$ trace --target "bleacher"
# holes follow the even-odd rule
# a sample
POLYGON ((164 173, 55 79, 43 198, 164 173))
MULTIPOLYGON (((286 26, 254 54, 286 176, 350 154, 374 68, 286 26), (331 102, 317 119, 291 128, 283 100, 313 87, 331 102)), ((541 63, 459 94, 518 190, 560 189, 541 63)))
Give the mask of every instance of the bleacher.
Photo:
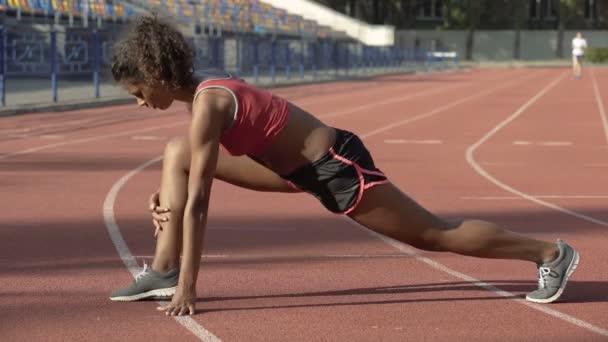
POLYGON ((37 16, 54 16, 58 15, 82 18, 86 13, 89 18, 96 18, 106 21, 121 19, 126 20, 135 15, 134 6, 148 10, 168 14, 175 18, 184 25, 192 24, 211 25, 226 32, 252 32, 262 34, 269 33, 290 36, 328 38, 345 38, 343 33, 334 31, 329 27, 320 25, 316 22, 274 7, 259 0, 126 0, 122 1, 114 0, 0 0, 0 11, 10 15, 16 13, 37 16))
POLYGON ((106 0, 0 0, 0 11, 10 14, 15 13, 43 16, 52 16, 59 15, 81 17, 86 13, 93 18, 100 18, 103 20, 115 20, 118 18, 126 18, 134 15, 133 9, 130 5, 106 0))
POLYGON ((214 25, 226 31, 235 32, 273 33, 293 36, 328 37, 333 33, 329 27, 322 27, 313 21, 307 20, 300 16, 289 13, 283 9, 279 9, 258 0, 137 0, 137 4, 143 7, 155 10, 162 9, 186 24, 195 22, 207 25, 214 25))

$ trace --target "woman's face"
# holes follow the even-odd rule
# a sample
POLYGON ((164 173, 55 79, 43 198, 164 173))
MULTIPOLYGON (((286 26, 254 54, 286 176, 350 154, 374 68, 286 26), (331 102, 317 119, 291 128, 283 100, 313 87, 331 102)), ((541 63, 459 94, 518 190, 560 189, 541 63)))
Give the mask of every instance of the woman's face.
POLYGON ((151 86, 141 82, 124 82, 123 85, 126 90, 137 99, 138 105, 141 107, 149 107, 149 108, 165 110, 171 105, 174 99, 173 95, 166 86, 160 85, 151 86))

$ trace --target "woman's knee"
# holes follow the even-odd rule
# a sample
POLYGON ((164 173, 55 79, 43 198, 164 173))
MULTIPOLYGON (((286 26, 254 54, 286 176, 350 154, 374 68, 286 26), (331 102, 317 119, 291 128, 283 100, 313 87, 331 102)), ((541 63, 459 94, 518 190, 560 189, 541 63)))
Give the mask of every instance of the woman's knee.
POLYGON ((457 227, 460 223, 453 221, 448 221, 437 218, 433 225, 422 231, 422 233, 417 237, 412 245, 419 249, 431 251, 450 251, 450 244, 448 231, 449 231, 457 227))

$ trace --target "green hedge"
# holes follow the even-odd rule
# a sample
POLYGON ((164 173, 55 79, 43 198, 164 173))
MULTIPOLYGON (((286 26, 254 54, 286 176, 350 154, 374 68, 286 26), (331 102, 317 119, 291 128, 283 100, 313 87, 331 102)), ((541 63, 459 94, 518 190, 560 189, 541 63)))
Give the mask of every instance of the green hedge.
POLYGON ((585 52, 585 59, 593 63, 607 63, 608 61, 608 47, 597 47, 593 48, 588 48, 585 52))

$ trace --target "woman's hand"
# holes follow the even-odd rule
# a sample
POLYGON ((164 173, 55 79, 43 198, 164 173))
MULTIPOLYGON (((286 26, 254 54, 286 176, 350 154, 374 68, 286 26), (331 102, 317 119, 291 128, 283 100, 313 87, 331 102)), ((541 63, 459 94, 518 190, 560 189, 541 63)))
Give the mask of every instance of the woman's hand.
POLYGON ((152 194, 149 199, 149 209, 152 215, 153 220, 153 224, 155 228, 154 237, 157 237, 158 232, 162 230, 161 222, 165 222, 169 221, 168 215, 163 215, 170 211, 169 208, 161 208, 159 200, 159 190, 158 190, 152 194))
POLYGON ((160 311, 165 311, 166 315, 176 316, 189 315, 194 315, 195 311, 196 291, 194 287, 190 289, 186 289, 182 286, 178 286, 176 292, 173 296, 171 303, 165 306, 160 306, 156 309, 160 311))

